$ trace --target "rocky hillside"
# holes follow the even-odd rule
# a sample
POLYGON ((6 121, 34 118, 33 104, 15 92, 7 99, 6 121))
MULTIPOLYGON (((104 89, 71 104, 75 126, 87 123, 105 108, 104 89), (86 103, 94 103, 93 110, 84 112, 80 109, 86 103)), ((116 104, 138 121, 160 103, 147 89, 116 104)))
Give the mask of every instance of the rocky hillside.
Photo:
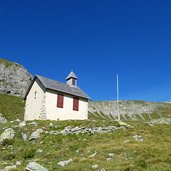
POLYGON ((0 58, 0 93, 13 95, 15 96, 19 96, 24 97, 25 94, 27 90, 29 85, 30 85, 32 79, 32 75, 21 65, 16 63, 5 60, 0 58))
MULTIPOLYGON (((142 119, 144 120, 149 119, 161 118, 159 117, 167 115, 170 113, 171 113, 171 104, 169 103, 158 103, 154 102, 138 101, 132 101, 128 100, 130 101, 120 101, 119 104, 119 109, 121 117, 121 118, 125 120, 129 119, 133 120, 142 119)), ((95 116, 99 116, 106 117, 114 119, 118 118, 117 117, 117 102, 115 101, 99 101, 95 102, 90 102, 89 105, 89 113, 95 116)))

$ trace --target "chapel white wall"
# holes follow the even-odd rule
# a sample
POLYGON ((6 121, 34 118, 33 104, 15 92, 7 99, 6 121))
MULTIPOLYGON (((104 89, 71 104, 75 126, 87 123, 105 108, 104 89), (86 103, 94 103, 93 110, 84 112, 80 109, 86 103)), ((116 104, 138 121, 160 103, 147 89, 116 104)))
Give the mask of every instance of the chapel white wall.
POLYGON ((81 98, 79 98, 79 111, 74 111, 73 108, 73 96, 72 96, 65 94, 64 95, 64 103, 63 108, 58 108, 57 105, 57 92, 49 91, 47 91, 46 94, 46 105, 47 119, 52 120, 83 120, 88 119, 88 101, 81 98))
POLYGON ((25 111, 24 120, 39 120, 46 119, 46 115, 45 100, 46 97, 42 86, 40 82, 36 79, 33 84, 26 98, 26 102, 25 111), (35 91, 37 92, 36 95, 36 99, 35 96, 35 91))

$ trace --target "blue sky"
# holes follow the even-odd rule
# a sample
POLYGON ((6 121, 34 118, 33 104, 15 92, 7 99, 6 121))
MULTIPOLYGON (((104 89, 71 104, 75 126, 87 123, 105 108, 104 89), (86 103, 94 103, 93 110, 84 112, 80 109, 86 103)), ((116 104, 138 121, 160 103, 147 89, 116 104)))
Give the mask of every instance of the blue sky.
POLYGON ((111 100, 116 99, 116 74, 119 74, 120 94, 120 99, 125 100, 171 101, 171 4, 171 0, 85 0, 51 0, 47 1, 43 0, 5 0, 0 1, 0 57, 22 64, 30 72, 34 75, 38 74, 49 78, 64 82, 67 75, 73 69, 79 79, 78 85, 94 100, 111 100))

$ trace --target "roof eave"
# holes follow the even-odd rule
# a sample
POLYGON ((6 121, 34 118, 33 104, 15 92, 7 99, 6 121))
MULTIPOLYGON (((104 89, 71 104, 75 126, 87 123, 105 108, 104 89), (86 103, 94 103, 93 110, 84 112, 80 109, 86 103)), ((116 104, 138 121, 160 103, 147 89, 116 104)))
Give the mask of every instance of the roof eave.
POLYGON ((29 93, 33 84, 34 84, 35 79, 36 81, 36 76, 35 76, 32 81, 28 88, 24 97, 24 100, 26 100, 27 96, 29 93))
POLYGON ((38 77, 37 75, 35 76, 34 77, 26 93, 24 97, 24 99, 25 101, 33 85, 36 80, 37 79, 38 79, 40 83, 41 83, 45 90, 46 90, 46 87, 45 86, 38 77))
POLYGON ((82 98, 87 100, 91 100, 90 99, 89 97, 85 97, 73 94, 62 91, 57 90, 50 88, 46 88, 46 90, 51 90, 57 92, 64 93, 68 95, 70 95, 82 98))

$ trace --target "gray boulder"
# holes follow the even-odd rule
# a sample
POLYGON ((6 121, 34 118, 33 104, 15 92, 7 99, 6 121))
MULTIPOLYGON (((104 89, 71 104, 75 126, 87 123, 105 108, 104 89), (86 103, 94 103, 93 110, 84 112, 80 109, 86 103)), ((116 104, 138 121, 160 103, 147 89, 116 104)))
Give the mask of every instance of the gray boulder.
POLYGON ((110 158, 112 158, 114 155, 114 153, 109 153, 106 155, 110 158))
POLYGON ((25 171, 48 171, 48 170, 39 164, 35 162, 28 162, 30 163, 26 166, 25 171))
POLYGON ((93 164, 92 167, 92 169, 97 169, 99 166, 97 164, 93 164))
POLYGON ((49 127, 53 127, 53 123, 51 123, 50 122, 49 127))
POLYGON ((20 166, 22 163, 22 161, 16 161, 16 166, 20 166))
POLYGON ((35 139, 39 138, 41 132, 42 134, 43 130, 41 129, 37 129, 37 130, 33 132, 29 138, 29 141, 33 140, 37 140, 35 139))
POLYGON ((22 132, 21 135, 22 138, 25 142, 28 138, 28 135, 27 134, 22 132))
POLYGON ((2 116, 2 113, 0 113, 0 123, 6 123, 7 122, 6 118, 2 116))
POLYGON ((26 122, 24 121, 23 121, 19 123, 19 127, 23 127, 26 126, 26 122))
POLYGON ((58 165, 62 167, 63 167, 69 164, 72 160, 73 159, 68 159, 70 160, 66 160, 58 162, 58 165))
POLYGON ((92 158, 95 157, 97 154, 97 152, 95 152, 88 157, 92 158))
POLYGON ((4 139, 13 139, 15 136, 15 131, 11 128, 7 128, 7 130, 6 128, 2 134, 1 133, 0 139, 0 143, 2 143, 4 139))
POLYGON ((133 137, 135 140, 135 141, 139 142, 143 142, 144 141, 143 137, 138 135, 134 135, 133 137))
POLYGON ((38 123, 34 122, 30 122, 32 123, 29 123, 29 125, 38 126, 38 123))
POLYGON ((97 170, 99 171, 107 171, 103 168, 99 169, 97 170))

